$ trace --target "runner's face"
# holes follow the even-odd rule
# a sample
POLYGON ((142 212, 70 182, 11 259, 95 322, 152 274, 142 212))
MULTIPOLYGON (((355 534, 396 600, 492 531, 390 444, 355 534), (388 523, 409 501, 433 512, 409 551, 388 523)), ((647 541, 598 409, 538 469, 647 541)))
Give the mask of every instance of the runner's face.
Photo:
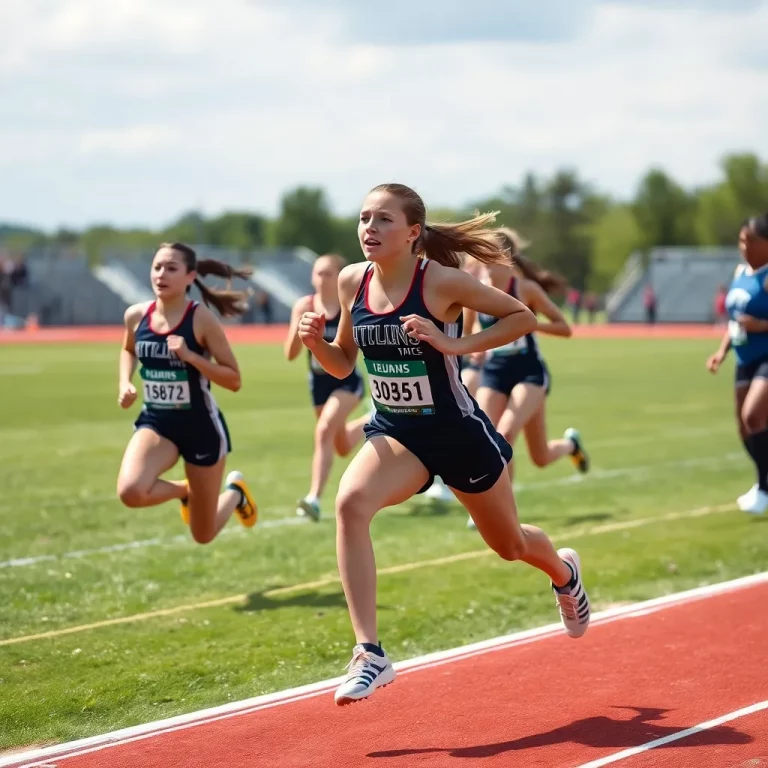
POLYGON ((153 291, 157 298, 168 300, 179 296, 183 296, 196 277, 196 272, 188 270, 182 254, 172 248, 160 248, 154 258, 151 269, 151 279, 153 291))
POLYGON ((366 259, 373 262, 379 262, 403 255, 410 255, 412 247, 421 230, 420 224, 410 225, 403 210, 399 199, 389 192, 372 192, 366 199, 362 207, 358 227, 359 242, 366 259))
POLYGON ((312 284, 315 290, 319 294, 324 295, 328 292, 336 289, 338 279, 339 271, 333 260, 329 258, 320 256, 314 263, 312 275, 312 284))

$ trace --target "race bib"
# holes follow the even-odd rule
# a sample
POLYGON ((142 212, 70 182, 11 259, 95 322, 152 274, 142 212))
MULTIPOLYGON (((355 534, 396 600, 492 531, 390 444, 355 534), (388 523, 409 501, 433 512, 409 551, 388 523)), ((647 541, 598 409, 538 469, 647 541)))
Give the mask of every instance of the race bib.
POLYGON ((153 409, 187 409, 191 408, 190 390, 187 370, 158 370, 141 367, 140 374, 143 381, 143 390, 144 402, 147 407, 153 409))
POLYGON ((528 348, 527 338, 524 336, 522 337, 502 346, 492 350, 491 355, 494 356, 508 356, 527 352, 528 348))
POLYGON ((728 331, 732 346, 741 346, 747 342, 747 332, 736 320, 730 320, 728 324, 728 331))
POLYGON ((435 409, 425 361, 391 362, 364 360, 369 376, 372 398, 377 409, 381 412, 404 415, 434 415, 435 409))

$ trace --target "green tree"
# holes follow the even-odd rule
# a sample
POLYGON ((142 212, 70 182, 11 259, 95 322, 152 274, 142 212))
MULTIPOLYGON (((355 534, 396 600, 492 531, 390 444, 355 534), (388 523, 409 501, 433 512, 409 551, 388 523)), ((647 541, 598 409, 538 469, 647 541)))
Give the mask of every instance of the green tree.
POLYGON ((695 221, 697 202, 695 197, 689 194, 663 171, 659 169, 652 169, 645 176, 640 183, 633 207, 634 214, 642 231, 644 247, 684 245, 693 245, 698 243, 695 221))
POLYGON ((626 205, 615 205, 606 210, 602 216, 592 226, 592 251, 591 266, 592 272, 589 287, 602 293, 610 287, 612 279, 621 269, 624 263, 631 253, 641 248, 643 242, 642 233, 630 206, 626 205))
POLYGON ((275 227, 275 241, 278 246, 305 246, 319 254, 334 250, 336 230, 324 191, 320 188, 313 188, 301 186, 287 193, 282 197, 280 214, 275 227))
POLYGON ((740 224, 748 216, 768 210, 768 165, 762 165, 756 155, 747 153, 726 155, 720 164, 725 178, 721 182, 704 188, 699 191, 699 207, 696 228, 702 243, 710 245, 730 245, 735 242, 740 224))
POLYGON ((245 212, 227 212, 206 222, 207 240, 209 244, 242 250, 257 248, 263 246, 266 240, 266 223, 264 217, 257 214, 245 212))

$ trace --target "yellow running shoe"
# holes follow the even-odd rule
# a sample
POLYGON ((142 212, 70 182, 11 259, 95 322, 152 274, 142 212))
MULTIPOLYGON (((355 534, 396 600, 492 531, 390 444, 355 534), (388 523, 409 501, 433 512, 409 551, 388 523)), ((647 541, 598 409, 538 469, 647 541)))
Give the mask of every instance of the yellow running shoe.
POLYGON ((573 441, 574 449, 570 456, 572 462, 579 472, 583 474, 588 472, 590 467, 590 459, 584 447, 583 441, 579 432, 576 429, 570 428, 565 431, 564 438, 573 441))
POLYGON ((251 495, 242 473, 235 471, 231 471, 226 478, 226 488, 232 490, 237 490, 241 495, 242 503, 237 506, 236 512, 242 525, 248 528, 252 527, 256 524, 258 516, 258 509, 251 495))
POLYGON ((189 486, 188 481, 185 480, 184 483, 187 489, 187 496, 180 501, 181 506, 180 511, 181 518, 186 525, 190 525, 190 511, 188 503, 189 486))

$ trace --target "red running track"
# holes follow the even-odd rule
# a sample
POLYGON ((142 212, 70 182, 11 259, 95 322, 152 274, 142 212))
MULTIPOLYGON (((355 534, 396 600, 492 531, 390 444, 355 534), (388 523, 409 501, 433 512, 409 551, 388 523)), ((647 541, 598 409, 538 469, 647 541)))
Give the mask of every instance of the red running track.
POLYGON ((768 581, 764 579, 744 587, 597 622, 580 641, 548 632, 516 643, 401 673, 393 686, 377 691, 371 700, 344 708, 336 707, 327 691, 202 723, 81 754, 21 765, 44 765, 62 768, 263 768, 445 768, 451 766, 572 768, 593 763, 763 701, 763 709, 661 747, 609 763, 630 768, 765 768, 768 764, 768 611, 768 581))

